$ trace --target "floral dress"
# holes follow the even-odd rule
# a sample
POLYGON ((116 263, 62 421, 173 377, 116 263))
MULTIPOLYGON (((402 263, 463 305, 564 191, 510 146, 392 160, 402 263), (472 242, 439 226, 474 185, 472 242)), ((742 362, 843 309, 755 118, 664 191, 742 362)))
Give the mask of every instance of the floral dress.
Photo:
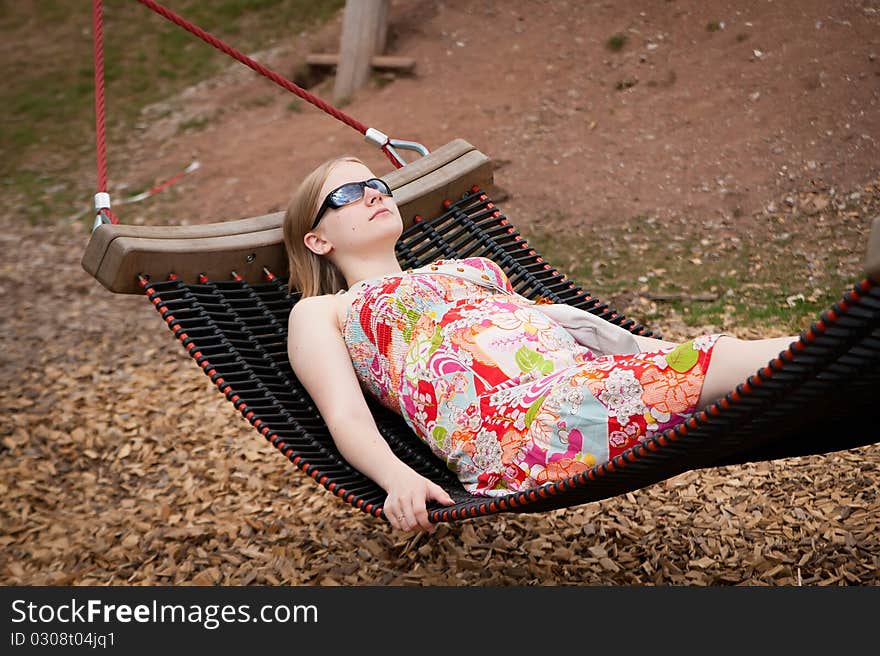
POLYGON ((343 323, 343 335, 361 387, 399 415, 457 475, 471 494, 499 496, 570 476, 614 457, 647 437, 672 427, 694 412, 714 344, 720 335, 706 335, 675 347, 631 355, 595 355, 532 303, 515 293, 503 271, 489 259, 477 257, 451 261, 462 267, 472 267, 496 289, 444 273, 405 272, 363 281, 343 323))

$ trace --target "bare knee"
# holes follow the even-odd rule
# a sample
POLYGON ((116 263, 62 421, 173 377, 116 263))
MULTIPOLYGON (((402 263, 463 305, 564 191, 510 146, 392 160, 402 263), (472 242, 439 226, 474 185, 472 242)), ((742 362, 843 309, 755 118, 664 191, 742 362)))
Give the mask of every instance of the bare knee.
POLYGON ((787 337, 751 340, 745 340, 730 336, 722 336, 715 344, 705 376, 699 402, 701 407, 723 397, 778 356, 797 337, 787 337))
POLYGON ((702 407, 719 399, 732 390, 741 382, 741 375, 744 369, 740 357, 744 340, 731 336, 722 336, 716 341, 705 373, 700 396, 698 402, 698 407, 702 407))

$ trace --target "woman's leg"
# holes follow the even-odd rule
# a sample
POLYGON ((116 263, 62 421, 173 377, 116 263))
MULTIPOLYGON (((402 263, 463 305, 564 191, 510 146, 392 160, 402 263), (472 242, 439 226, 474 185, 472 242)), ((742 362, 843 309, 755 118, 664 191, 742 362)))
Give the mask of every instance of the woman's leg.
POLYGON ((743 340, 728 336, 723 336, 715 343, 697 407, 700 408, 721 398, 774 359, 793 342, 797 340, 797 336, 752 340, 743 340))

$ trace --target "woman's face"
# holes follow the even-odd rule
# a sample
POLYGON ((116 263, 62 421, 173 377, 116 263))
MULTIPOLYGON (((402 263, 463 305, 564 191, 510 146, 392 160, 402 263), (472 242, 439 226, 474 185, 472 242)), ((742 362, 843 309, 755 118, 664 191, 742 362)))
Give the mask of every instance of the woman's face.
MULTIPOLYGON (((336 248, 360 250, 365 246, 385 245, 389 241, 392 247, 402 232, 402 221, 399 210, 393 198, 369 187, 363 187, 364 197, 337 209, 327 209, 313 232, 317 233, 332 243, 336 248)), ((321 189, 319 196, 319 206, 329 192, 346 183, 363 181, 376 177, 366 165, 355 162, 343 161, 332 168, 321 189)))

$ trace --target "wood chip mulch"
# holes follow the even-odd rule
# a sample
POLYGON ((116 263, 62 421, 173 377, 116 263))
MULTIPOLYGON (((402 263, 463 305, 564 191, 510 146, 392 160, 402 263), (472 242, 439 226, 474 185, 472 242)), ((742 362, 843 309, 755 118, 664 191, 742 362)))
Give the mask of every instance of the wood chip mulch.
POLYGON ((340 501, 297 470, 244 421, 182 349, 144 297, 111 295, 81 269, 79 262, 87 237, 80 226, 14 226, 2 229, 3 251, 10 254, 0 270, 0 293, 4 298, 0 367, 7 382, 0 391, 4 420, 0 432, 0 583, 7 585, 697 585, 876 585, 880 580, 880 448, 874 446, 825 455, 687 473, 637 492, 580 507, 528 515, 505 514, 443 525, 432 535, 402 534, 340 501))

